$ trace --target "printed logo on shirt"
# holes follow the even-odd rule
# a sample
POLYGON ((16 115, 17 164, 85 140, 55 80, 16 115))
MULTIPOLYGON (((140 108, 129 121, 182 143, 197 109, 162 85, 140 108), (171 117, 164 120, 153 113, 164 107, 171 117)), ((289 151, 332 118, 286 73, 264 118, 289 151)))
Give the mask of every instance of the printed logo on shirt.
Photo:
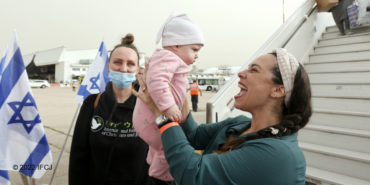
POLYGON ((95 116, 97 115, 93 116, 91 123, 91 130, 92 132, 96 132, 100 131, 103 127, 104 126, 104 122, 103 118, 102 118, 99 116, 95 116))
POLYGON ((116 129, 117 128, 124 129, 128 129, 133 128, 133 124, 132 123, 127 121, 123 122, 116 122, 110 121, 106 121, 105 126, 108 128, 112 128, 116 129))
POLYGON ((123 122, 119 122, 107 121, 106 120, 104 128, 102 129, 101 134, 106 136, 113 137, 127 138, 130 137, 138 137, 138 136, 134 128, 132 123, 128 121, 123 122))

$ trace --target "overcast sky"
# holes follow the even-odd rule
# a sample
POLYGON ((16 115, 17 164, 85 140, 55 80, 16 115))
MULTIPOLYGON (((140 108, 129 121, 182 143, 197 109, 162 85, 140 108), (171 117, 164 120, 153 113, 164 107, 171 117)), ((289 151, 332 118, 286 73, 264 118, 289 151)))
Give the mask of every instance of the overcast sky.
MULTIPOLYGON (((23 56, 37 51, 64 46, 68 49, 88 49, 97 48, 103 38, 109 49, 120 42, 120 38, 127 33, 133 33, 135 37, 135 43, 139 50, 150 56, 154 50, 161 46, 155 44, 155 38, 158 30, 172 11, 186 13, 202 30, 206 40, 206 44, 200 52, 200 57, 197 61, 197 67, 204 69, 208 67, 215 67, 221 65, 229 65, 233 66, 242 65, 277 29, 283 23, 283 0, 162 0, 0 0, 0 52, 2 53, 13 37, 13 30, 16 29, 19 37, 19 42, 23 56)), ((306 0, 285 0, 285 13, 287 17, 291 14, 306 0)))

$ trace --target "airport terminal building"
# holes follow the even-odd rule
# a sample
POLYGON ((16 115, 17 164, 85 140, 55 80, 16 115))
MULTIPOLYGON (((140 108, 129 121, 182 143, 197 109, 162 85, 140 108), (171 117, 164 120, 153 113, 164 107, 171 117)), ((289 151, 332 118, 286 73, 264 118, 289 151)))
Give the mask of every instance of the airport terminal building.
MULTIPOLYGON (((78 80, 86 74, 90 65, 95 58, 98 52, 98 48, 94 49, 70 50, 67 49, 63 46, 56 48, 40 51, 30 54, 23 56, 24 62, 27 67, 27 72, 30 79, 42 79, 47 80, 51 83, 57 83, 68 84, 78 80)), ((140 53, 141 60, 139 61, 140 65, 145 63, 145 53, 140 53)))

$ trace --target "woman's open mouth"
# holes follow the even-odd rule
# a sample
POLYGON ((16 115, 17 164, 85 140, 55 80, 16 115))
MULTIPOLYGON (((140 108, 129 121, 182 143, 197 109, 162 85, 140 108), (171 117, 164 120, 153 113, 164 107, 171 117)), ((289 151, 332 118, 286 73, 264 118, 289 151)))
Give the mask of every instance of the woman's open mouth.
POLYGON ((237 99, 241 97, 246 94, 246 93, 248 90, 248 88, 239 82, 238 85, 239 89, 240 87, 240 91, 236 96, 235 94, 234 99, 237 99))

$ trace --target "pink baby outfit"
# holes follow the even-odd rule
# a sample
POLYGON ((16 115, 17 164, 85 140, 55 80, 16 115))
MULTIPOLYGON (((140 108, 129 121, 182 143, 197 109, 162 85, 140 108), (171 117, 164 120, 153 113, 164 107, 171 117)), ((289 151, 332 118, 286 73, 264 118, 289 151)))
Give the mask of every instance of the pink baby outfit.
MULTIPOLYGON (((162 49, 157 49, 149 60, 149 66, 146 77, 146 81, 147 89, 160 111, 163 112, 172 106, 177 105, 181 111, 185 99, 186 91, 188 84, 187 75, 190 71, 191 68, 179 57, 170 51, 162 49)), ((151 112, 141 100, 138 97, 137 100, 133 115, 133 123, 137 133, 149 146, 149 151, 147 157, 147 161, 150 166, 149 171, 149 175, 158 179, 165 181, 172 181, 173 179, 169 171, 169 167, 164 155, 160 133, 154 121, 156 116, 151 112)))

